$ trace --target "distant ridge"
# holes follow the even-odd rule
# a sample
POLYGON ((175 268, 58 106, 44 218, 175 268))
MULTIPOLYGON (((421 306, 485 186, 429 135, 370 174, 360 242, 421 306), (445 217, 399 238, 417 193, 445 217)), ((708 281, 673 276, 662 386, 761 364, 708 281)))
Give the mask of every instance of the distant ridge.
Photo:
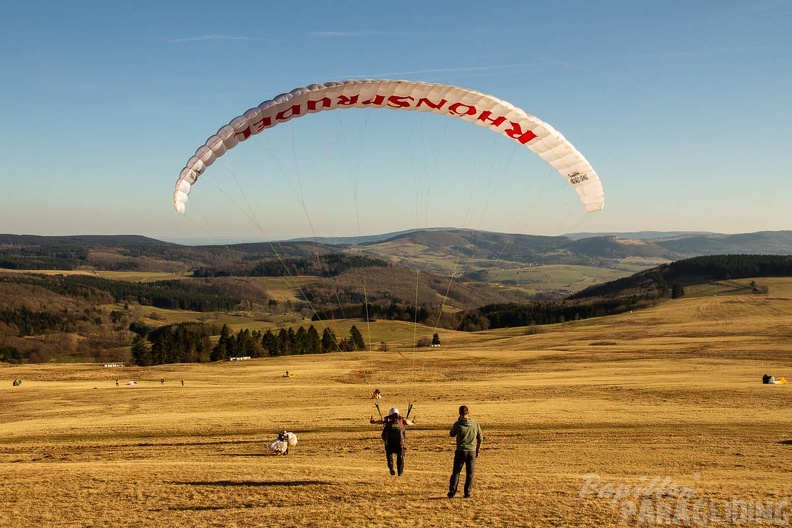
POLYGON ((372 244, 415 233, 441 231, 455 231, 455 228, 419 228, 381 234, 355 236, 339 237, 307 237, 290 239, 286 242, 316 242, 329 245, 343 245, 350 246, 372 244))
POLYGON ((658 255, 661 247, 669 261, 696 256, 720 254, 792 254, 792 230, 769 231, 735 234, 687 231, 651 231, 594 233, 589 232, 573 233, 561 236, 549 236, 501 233, 468 229, 446 228, 423 228, 379 234, 344 237, 327 237, 299 238, 270 242, 243 242, 215 244, 187 245, 170 242, 139 235, 81 235, 57 236, 0 234, 0 246, 53 246, 177 248, 189 249, 210 248, 215 250, 234 249, 250 253, 262 252, 271 253, 272 243, 297 249, 301 252, 310 247, 326 246, 322 252, 361 245, 375 251, 378 245, 397 240, 403 243, 417 243, 441 252, 464 244, 467 252, 477 253, 482 258, 493 250, 500 250, 507 241, 510 253, 517 253, 518 260, 533 258, 540 254, 560 250, 570 251, 582 257, 603 255, 603 248, 610 247, 605 254, 617 253, 623 258, 631 255, 646 256, 648 246, 630 245, 629 240, 658 248, 649 252, 658 255))
POLYGON ((443 276, 462 273, 470 280, 481 280, 496 263, 504 284, 533 290, 542 278, 528 271, 539 266, 580 266, 591 268, 592 272, 572 271, 586 277, 580 280, 570 280, 570 288, 578 289, 590 282, 629 274, 661 264, 699 256, 737 254, 792 255, 792 231, 766 231, 753 233, 729 234, 671 231, 651 231, 611 233, 578 233, 571 236, 547 236, 501 233, 469 229, 431 228, 353 237, 322 237, 275 242, 252 242, 232 244, 184 245, 136 235, 78 235, 72 236, 0 235, 0 269, 88 269, 114 271, 191 271, 228 266, 235 262, 337 254, 364 255, 408 268, 431 272, 443 276))
POLYGON ((175 244, 140 235, 77 235, 55 236, 0 234, 0 245, 42 245, 46 246, 61 245, 91 245, 114 246, 175 246, 175 244))
POLYGON ((588 232, 571 233, 563 235, 574 240, 597 237, 604 237, 608 236, 636 240, 644 240, 667 239, 680 237, 713 235, 716 233, 701 231, 640 231, 636 232, 604 232, 600 233, 588 232))

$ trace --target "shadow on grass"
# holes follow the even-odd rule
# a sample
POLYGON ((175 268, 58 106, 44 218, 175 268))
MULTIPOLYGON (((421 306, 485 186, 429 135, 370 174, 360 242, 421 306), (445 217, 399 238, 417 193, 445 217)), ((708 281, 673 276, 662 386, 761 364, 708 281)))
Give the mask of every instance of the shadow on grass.
POLYGON ((231 445, 263 443, 265 441, 253 440, 214 440, 210 441, 173 442, 153 443, 149 442, 125 444, 119 444, 113 447, 174 447, 185 446, 216 445, 231 445))
POLYGON ((314 480, 277 481, 232 481, 222 480, 220 481, 177 481, 169 482, 169 484, 196 486, 210 486, 233 487, 294 487, 320 485, 333 485, 333 483, 328 481, 314 480))
POLYGON ((792 440, 782 440, 777 443, 784 445, 792 445, 792 440))
MULTIPOLYGON (((231 509, 238 509, 238 507, 234 507, 208 506, 187 506, 183 507, 177 507, 167 508, 168 511, 213 511, 231 509)), ((161 509, 148 510, 151 511, 156 511, 154 512, 165 511, 161 509)))

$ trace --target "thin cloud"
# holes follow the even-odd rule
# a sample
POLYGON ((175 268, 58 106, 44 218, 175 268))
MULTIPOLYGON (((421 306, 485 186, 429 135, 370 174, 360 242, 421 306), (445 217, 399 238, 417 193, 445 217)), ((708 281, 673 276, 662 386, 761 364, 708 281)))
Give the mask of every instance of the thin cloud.
POLYGON ((217 34, 208 35, 180 38, 170 40, 171 42, 178 43, 188 42, 207 41, 252 41, 257 39, 242 36, 238 36, 217 34))
POLYGON ((331 31, 318 31, 316 32, 312 32, 310 36, 321 38, 339 38, 356 37, 377 36, 382 35, 382 33, 366 31, 353 31, 349 32, 331 31))
POLYGON ((397 32, 391 31, 370 31, 361 30, 359 31, 316 31, 309 33, 310 36, 316 38, 346 38, 369 37, 396 36, 434 35, 438 33, 437 31, 401 31, 397 32))

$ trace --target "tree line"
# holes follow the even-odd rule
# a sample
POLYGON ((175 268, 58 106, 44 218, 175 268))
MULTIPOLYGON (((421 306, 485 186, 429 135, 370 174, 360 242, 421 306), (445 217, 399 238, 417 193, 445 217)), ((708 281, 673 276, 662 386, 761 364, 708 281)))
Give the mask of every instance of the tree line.
POLYGON ((686 277, 691 278, 705 277, 715 280, 724 280, 755 277, 771 277, 792 276, 792 256, 774 255, 735 255, 720 255, 692 258, 674 262, 667 265, 669 279, 681 280, 686 277))
POLYGON ((184 280, 169 280, 149 282, 138 282, 116 281, 98 277, 73 275, 65 277, 77 287, 88 287, 109 293, 113 298, 115 302, 130 301, 135 301, 142 305, 152 306, 165 309, 177 309, 203 312, 231 310, 240 303, 240 298, 200 291, 203 285, 184 280))
POLYGON ((41 286, 57 294, 79 298, 92 302, 102 303, 132 301, 145 306, 152 306, 165 309, 177 309, 203 312, 232 310, 241 302, 241 298, 220 294, 204 284, 185 280, 170 280, 147 282, 134 282, 113 280, 89 275, 67 275, 63 276, 33 275, 27 275, 16 277, 0 277, 2 281, 41 286))
POLYGON ((66 332, 71 331, 76 320, 88 320, 88 314, 65 316, 52 313, 37 311, 33 311, 25 307, 19 307, 19 308, 0 310, 0 323, 3 323, 9 327, 15 328, 18 337, 23 337, 41 334, 54 331, 66 332))
POLYGON ((662 265, 630 276, 587 288, 567 298, 570 299, 581 299, 595 297, 627 296, 635 292, 655 291, 661 297, 668 296, 676 284, 682 287, 712 281, 759 277, 792 276, 792 256, 770 255, 716 255, 690 258, 662 265))
POLYGON ((468 312, 459 323, 458 329, 464 331, 475 331, 489 329, 553 324, 621 313, 650 306, 658 301, 659 295, 652 292, 646 292, 642 295, 635 295, 605 299, 588 302, 571 301, 567 300, 524 303, 491 304, 468 312))
POLYGON ((399 321, 416 322, 420 324, 426 324, 438 314, 424 303, 417 307, 411 304, 403 304, 394 302, 386 304, 358 302, 344 305, 315 312, 312 317, 312 321, 331 320, 339 317, 346 318, 358 318, 371 321, 381 319, 399 321))
POLYGON ((196 269, 193 273, 193 277, 247 276, 254 277, 277 277, 295 275, 330 277, 336 276, 350 269, 368 267, 387 267, 388 263, 382 260, 366 256, 333 253, 325 255, 310 257, 290 257, 279 259, 266 259, 253 263, 246 263, 212 267, 203 267, 196 269))
POLYGON ((86 263, 88 252, 84 247, 68 246, 59 246, 51 247, 35 246, 10 246, 0 247, 0 268, 7 269, 45 270, 49 269, 60 270, 69 270, 86 263))
POLYGON ((172 363, 211 362, 227 360, 234 357, 249 357, 254 358, 306 354, 315 354, 342 351, 364 350, 366 346, 362 335, 354 324, 350 329, 349 337, 339 339, 331 329, 325 328, 321 336, 314 326, 282 329, 275 333, 271 330, 264 332, 257 330, 241 329, 235 335, 227 325, 223 325, 218 342, 212 347, 210 339, 210 326, 204 323, 181 323, 151 330, 141 325, 130 326, 130 330, 137 333, 131 348, 132 363, 139 366, 149 366, 172 363))
MULTIPOLYGON (((758 277, 792 276, 792 256, 764 255, 716 255, 690 258, 659 266, 624 278, 593 286, 559 301, 499 304, 487 305, 467 313, 459 325, 459 330, 475 330, 521 326, 550 324, 615 314, 647 307, 665 299, 683 297, 685 286, 713 281, 758 277)), ((767 288, 759 286, 753 282, 750 289, 755 293, 767 293, 767 288)))

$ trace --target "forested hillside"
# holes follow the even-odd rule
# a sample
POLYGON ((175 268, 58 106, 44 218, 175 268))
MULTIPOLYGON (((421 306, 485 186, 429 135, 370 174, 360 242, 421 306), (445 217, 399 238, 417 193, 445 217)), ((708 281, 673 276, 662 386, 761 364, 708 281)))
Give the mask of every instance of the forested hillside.
MULTIPOLYGON (((588 288, 561 301, 497 304, 487 305, 470 312, 460 324, 460 329, 468 330, 549 324, 615 314, 647 307, 662 301, 683 296, 685 287, 724 280, 760 277, 792 277, 792 256, 756 255, 718 255, 687 259, 660 266, 631 276, 588 288)), ((755 294, 767 293, 759 284, 752 288, 755 294)))
MULTIPOLYGON (((537 326, 637 310, 684 294, 687 286, 723 280, 751 277, 792 276, 792 257, 777 255, 724 255, 697 257, 668 263, 610 282, 598 284, 563 298, 551 292, 532 295, 506 280, 500 284, 489 279, 490 271, 479 267, 475 273, 439 275, 415 270, 374 256, 306 242, 278 246, 292 255, 272 258, 272 243, 208 249, 186 248, 132 236, 129 248, 115 248, 114 257, 102 256, 108 262, 124 253, 133 262, 150 262, 165 257, 202 255, 200 261, 180 261, 178 268, 192 267, 194 276, 153 280, 117 280, 99 276, 95 271, 75 274, 0 273, 0 361, 45 361, 54 358, 129 359, 133 339, 151 335, 192 344, 184 355, 173 353, 160 357, 210 357, 205 339, 217 337, 220 327, 201 327, 195 339, 191 329, 151 332, 166 323, 159 311, 207 314, 238 313, 251 319, 265 320, 291 313, 299 320, 310 318, 316 321, 341 319, 402 321, 467 331, 516 326, 537 326), (278 280, 282 291, 273 297, 264 279, 278 280)), ((444 231, 403 234, 390 241, 408 239, 436 249, 446 243, 448 251, 486 256, 497 250, 514 258, 536 257, 535 247, 575 249, 601 259, 622 258, 629 244, 609 238, 562 241, 555 237, 528 237, 535 250, 505 240, 502 235, 444 231)), ((39 237, 19 238, 2 248, 30 265, 56 262, 63 268, 85 259, 98 259, 96 246, 86 251, 74 239, 49 241, 36 246, 39 237), (39 254, 24 255, 38 246, 39 254)), ((645 256, 655 255, 656 247, 640 243, 645 256)), ((96 240, 90 237, 86 242, 112 244, 115 238, 96 240)), ((255 339, 264 349, 263 334, 255 339)), ((765 293, 758 284, 753 293, 765 293)))
POLYGON ((756 277, 769 277, 792 276, 792 256, 760 255, 715 255, 681 260, 604 284, 590 287, 569 297, 572 299, 584 299, 602 297, 624 297, 637 292, 655 292, 661 295, 667 294, 673 290, 674 285, 685 286, 721 280, 756 277))

